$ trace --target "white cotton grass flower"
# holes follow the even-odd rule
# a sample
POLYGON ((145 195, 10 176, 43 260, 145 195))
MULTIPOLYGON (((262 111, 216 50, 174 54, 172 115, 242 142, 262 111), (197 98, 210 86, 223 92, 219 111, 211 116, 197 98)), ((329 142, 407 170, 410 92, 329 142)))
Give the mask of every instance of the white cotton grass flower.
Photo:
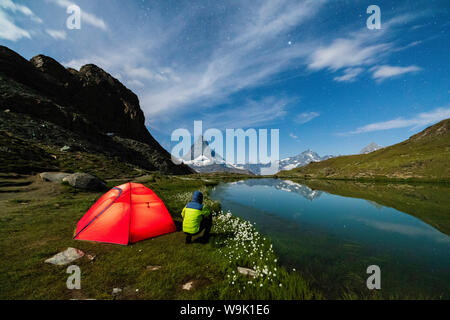
POLYGON ((265 283, 270 283, 276 280, 276 267, 277 259, 273 250, 273 246, 267 238, 263 237, 255 230, 254 223, 249 222, 233 216, 231 212, 225 213, 222 211, 213 216, 215 220, 213 227, 213 232, 227 234, 227 237, 222 238, 218 237, 215 244, 222 246, 219 251, 229 264, 229 270, 226 278, 228 283, 239 288, 246 288, 238 279, 244 279, 242 275, 236 273, 237 266, 250 267, 255 271, 255 275, 253 279, 244 283, 250 286, 256 286, 263 287, 265 283))

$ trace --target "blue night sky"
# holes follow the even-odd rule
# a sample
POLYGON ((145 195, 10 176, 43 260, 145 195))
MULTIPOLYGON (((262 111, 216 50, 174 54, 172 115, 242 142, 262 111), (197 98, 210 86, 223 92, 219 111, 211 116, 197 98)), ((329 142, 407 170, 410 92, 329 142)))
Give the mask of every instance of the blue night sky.
POLYGON ((372 141, 384 146, 399 142, 441 119, 450 118, 450 4, 449 0, 435 1, 349 1, 282 1, 193 0, 185 1, 140 1, 44 0, 36 1, 0 0, 0 43, 9 47, 28 59, 40 53, 53 57, 64 65, 78 69, 84 64, 95 63, 117 78, 138 95, 150 132, 166 149, 171 150, 170 134, 177 128, 193 129, 193 120, 203 120, 203 128, 280 128, 280 158, 295 155, 309 148, 321 154, 354 154, 372 141), (73 2, 82 8, 81 30, 71 30, 66 27, 67 8, 73 2), (374 4, 381 8, 381 30, 370 30, 366 27, 367 7, 374 4))

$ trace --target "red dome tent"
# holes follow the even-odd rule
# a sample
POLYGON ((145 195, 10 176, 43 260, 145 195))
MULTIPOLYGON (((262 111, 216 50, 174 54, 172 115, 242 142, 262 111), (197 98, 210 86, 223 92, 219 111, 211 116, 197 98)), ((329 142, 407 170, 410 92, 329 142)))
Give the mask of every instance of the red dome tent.
POLYGON ((120 186, 115 187, 102 196, 87 212, 77 224, 74 239, 112 243, 125 245, 153 237, 172 232, 176 230, 174 223, 169 213, 161 199, 150 189, 141 184, 133 183, 127 183, 120 186))

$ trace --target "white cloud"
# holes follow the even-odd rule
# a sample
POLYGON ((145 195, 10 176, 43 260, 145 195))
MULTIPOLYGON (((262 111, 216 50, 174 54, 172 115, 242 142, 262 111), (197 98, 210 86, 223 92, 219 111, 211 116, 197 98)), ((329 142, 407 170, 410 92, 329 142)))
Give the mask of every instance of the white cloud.
POLYGON ((56 40, 65 40, 66 38, 66 32, 63 30, 46 29, 46 33, 50 35, 50 36, 56 40))
POLYGON ((376 60, 376 56, 389 48, 389 44, 378 44, 365 46, 361 39, 357 38, 351 39, 336 39, 328 47, 320 47, 311 55, 308 67, 313 70, 325 69, 326 68, 335 71, 342 68, 352 67, 366 65, 372 63, 376 60))
POLYGON ((388 78, 393 77, 407 73, 416 72, 422 70, 421 68, 413 65, 412 66, 404 67, 384 65, 380 66, 377 66, 370 69, 373 73, 373 78, 380 81, 385 79, 388 78))
POLYGON ((295 121, 301 124, 304 124, 312 120, 320 115, 319 113, 313 112, 306 112, 299 114, 295 119, 295 121))
POLYGON ((356 129, 356 130, 349 132, 349 134, 359 134, 369 132, 411 127, 412 128, 417 128, 421 127, 435 123, 439 121, 450 117, 450 108, 439 108, 428 112, 421 113, 414 117, 409 119, 399 118, 382 122, 372 123, 356 129))
MULTIPOLYGON (((293 64, 296 59, 306 56, 311 49, 308 44, 298 44, 287 47, 285 42, 277 42, 278 38, 293 28, 304 23, 315 14, 324 1, 304 1, 300 2, 284 1, 266 1, 256 10, 255 19, 235 21, 236 28, 229 28, 228 33, 232 34, 230 41, 221 41, 210 55, 206 56, 202 63, 191 66, 187 69, 177 71, 178 82, 168 81, 165 86, 156 86, 145 93, 142 98, 142 105, 149 116, 156 117, 163 114, 172 113, 196 103, 200 106, 206 106, 211 107, 219 103, 234 93, 247 88, 253 87, 266 81, 272 76, 284 70, 293 64), (271 50, 261 50, 262 46, 271 50)), ((235 19, 243 19, 247 17, 239 17, 235 19)))
POLYGON ((204 126, 209 126, 220 129, 233 128, 247 128, 260 126, 283 118, 287 113, 286 109, 289 105, 294 103, 297 99, 289 98, 282 98, 271 96, 258 100, 247 100, 245 104, 234 107, 228 107, 223 111, 215 112, 202 115, 204 126), (245 113, 245 117, 241 116, 245 113))
POLYGON ((362 68, 347 68, 342 76, 338 76, 334 78, 335 81, 342 82, 350 82, 355 81, 356 77, 362 72, 365 70, 362 68))
POLYGON ((350 82, 355 80, 358 75, 364 71, 364 68, 371 68, 394 52, 403 50, 417 45, 421 42, 416 41, 406 46, 397 48, 394 42, 389 41, 389 37, 394 36, 396 26, 405 24, 417 18, 420 15, 406 14, 394 18, 383 23, 383 28, 374 32, 364 28, 356 32, 351 32, 345 37, 341 37, 331 41, 329 39, 326 45, 322 45, 315 48, 308 58, 308 68, 313 71, 324 70, 335 72, 342 69, 346 69, 344 75, 334 77, 334 80, 340 82, 350 82))
POLYGON ((142 82, 138 80, 129 80, 131 81, 127 81, 127 85, 134 87, 141 87, 139 88, 145 87, 145 84, 142 82))
POLYGON ((289 136, 295 140, 298 140, 298 136, 297 136, 291 132, 289 135, 289 136))
POLYGON ((0 8, 3 9, 11 11, 14 13, 18 12, 30 18, 34 21, 42 24, 42 20, 37 16, 26 6, 14 3, 12 0, 0 0, 0 8))
MULTIPOLYGON (((169 122, 175 117, 186 113, 201 112, 208 108, 213 108, 221 104, 239 101, 235 93, 274 81, 279 81, 274 77, 286 71, 297 70, 302 74, 306 73, 304 67, 312 71, 323 71, 340 72, 332 77, 335 81, 352 82, 367 69, 381 63, 395 46, 384 38, 388 29, 390 35, 394 33, 393 27, 412 18, 405 18, 383 22, 384 31, 370 32, 366 29, 355 32, 341 32, 342 36, 337 39, 330 39, 328 35, 320 38, 301 33, 287 46, 286 37, 292 38, 294 29, 308 27, 308 23, 319 13, 324 1, 290 1, 286 0, 274 1, 265 0, 254 4, 240 4, 234 15, 225 15, 220 28, 208 31, 208 40, 196 43, 194 50, 190 51, 193 41, 181 42, 177 39, 184 39, 192 36, 190 29, 198 17, 193 8, 187 17, 185 11, 179 16, 175 14, 176 24, 173 19, 158 19, 157 9, 149 27, 158 36, 152 37, 138 35, 133 40, 133 52, 128 45, 116 42, 111 44, 109 48, 99 48, 96 55, 90 48, 90 55, 67 62, 66 65, 77 68, 86 63, 94 63, 111 73, 123 75, 122 83, 133 87, 138 95, 143 109, 148 119, 153 122, 169 122)), ((50 0, 56 1, 68 3, 68 0, 50 0)), ((299 122, 308 120, 300 118, 299 122)))
MULTIPOLYGON (((84 10, 81 6, 81 21, 88 24, 92 26, 100 29, 104 31, 108 31, 108 27, 104 20, 101 18, 84 10)), ((67 0, 49 0, 53 3, 61 7, 66 9, 68 7, 72 5, 77 5, 77 4, 71 1, 67 0)))
POLYGON ((4 12, 0 10, 0 38, 5 39, 11 41, 16 41, 22 38, 26 38, 30 39, 31 37, 30 33, 28 31, 16 26, 4 12))
POLYGON ((124 71, 127 76, 131 78, 138 78, 142 79, 158 81, 162 82, 171 81, 177 82, 181 79, 177 76, 176 76, 173 70, 169 68, 161 68, 159 71, 155 72, 147 68, 141 67, 133 67, 129 66, 131 67, 126 67, 124 71))
POLYGON ((42 20, 37 16, 27 7, 23 5, 17 4, 10 0, 0 0, 0 38, 5 39, 11 41, 16 41, 25 38, 31 39, 31 35, 29 30, 26 30, 16 24, 13 18, 8 15, 7 11, 11 12, 14 14, 18 13, 23 15, 29 18, 33 21, 38 23, 42 23, 42 20))

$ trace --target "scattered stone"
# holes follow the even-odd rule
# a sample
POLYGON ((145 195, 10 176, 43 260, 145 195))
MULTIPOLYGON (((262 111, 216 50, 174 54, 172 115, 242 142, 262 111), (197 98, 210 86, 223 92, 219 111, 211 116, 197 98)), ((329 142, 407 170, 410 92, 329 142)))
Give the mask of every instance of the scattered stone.
POLYGON ((63 182, 67 182, 70 185, 76 188, 85 189, 95 191, 102 191, 107 189, 106 183, 98 178, 92 175, 84 173, 76 173, 68 176, 63 179, 63 182))
POLYGON ((10 111, 10 109, 8 109, 4 110, 5 113, 9 113, 10 111))
POLYGON ((71 147, 66 145, 64 146, 59 150, 62 152, 66 152, 71 150, 71 147))
POLYGON ((159 270, 163 267, 159 266, 150 266, 152 265, 146 267, 147 272, 148 271, 154 271, 159 270))
POLYGON ((188 291, 192 289, 193 287, 194 281, 190 281, 188 282, 182 286, 183 291, 184 290, 188 290, 188 291))
POLYGON ((39 174, 40 178, 44 181, 56 182, 60 183, 64 180, 63 179, 70 175, 70 173, 58 172, 44 172, 39 174))
POLYGON ((65 265, 70 263, 84 256, 84 252, 78 249, 69 247, 64 251, 61 252, 46 260, 45 259, 45 263, 48 263, 56 265, 65 265))
POLYGON ((112 294, 115 295, 117 295, 121 293, 122 291, 122 289, 120 288, 113 288, 112 294))
POLYGON ((88 254, 85 256, 89 259, 87 260, 93 261, 95 259, 96 255, 92 255, 88 254))
POLYGON ((254 277, 252 278, 256 277, 257 274, 255 270, 243 267, 237 267, 237 269, 239 273, 244 275, 247 276, 254 277))

